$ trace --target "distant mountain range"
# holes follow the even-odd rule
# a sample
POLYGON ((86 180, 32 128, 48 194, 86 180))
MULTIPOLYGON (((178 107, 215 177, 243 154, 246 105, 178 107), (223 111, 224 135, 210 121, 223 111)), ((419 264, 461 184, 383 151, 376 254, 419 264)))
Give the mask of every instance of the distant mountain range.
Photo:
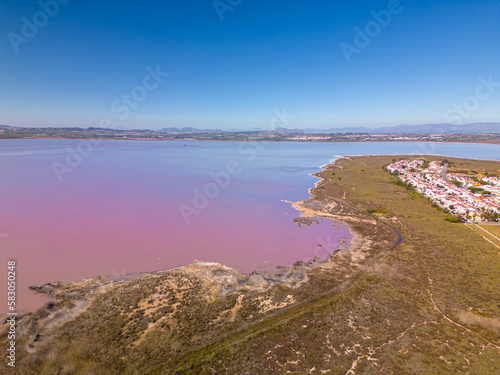
POLYGON ((500 123, 472 123, 463 125, 441 124, 404 125, 400 125, 391 127, 381 127, 377 128, 357 127, 335 128, 325 129, 304 129, 304 133, 357 133, 380 134, 394 133, 403 134, 473 134, 500 133, 500 123))
POLYGON ((475 134, 500 133, 500 123, 473 123, 463 125, 439 124, 403 125, 388 127, 371 128, 365 127, 350 127, 322 129, 313 128, 303 129, 290 129, 279 127, 273 130, 267 129, 254 128, 250 130, 238 130, 234 129, 225 131, 218 129, 199 129, 191 127, 187 128, 164 128, 157 131, 163 133, 213 133, 232 132, 265 131, 288 134, 307 133, 321 133, 325 134, 338 133, 356 133, 379 134, 388 134, 392 133, 403 134, 475 134))
POLYGON ((293 134, 300 134, 305 133, 305 130, 299 129, 291 129, 280 127, 279 127, 274 130, 275 133, 293 134))
POLYGON ((157 130, 158 132, 163 133, 219 133, 224 132, 223 130, 219 129, 201 129, 190 127, 179 128, 173 127, 169 127, 171 128, 164 128, 157 130))
MULTIPOLYGON (((53 128, 56 129, 99 131, 134 132, 155 132, 167 134, 202 134, 246 132, 263 132, 289 134, 318 133, 326 134, 341 133, 339 134, 351 133, 374 134, 491 134, 500 133, 500 123, 471 123, 463 125, 443 124, 400 125, 397 126, 372 128, 364 127, 351 127, 320 129, 316 128, 298 129, 291 129, 280 127, 273 129, 264 129, 260 128, 223 130, 219 129, 201 129, 193 127, 185 127, 181 128, 173 127, 163 128, 158 130, 138 129, 129 129, 121 128, 117 129, 109 128, 100 128, 90 127, 86 129, 74 127, 70 128, 53 128)), ((24 128, 6 125, 0 125, 0 129, 7 129, 24 128)), ((49 127, 44 129, 51 129, 49 127)))

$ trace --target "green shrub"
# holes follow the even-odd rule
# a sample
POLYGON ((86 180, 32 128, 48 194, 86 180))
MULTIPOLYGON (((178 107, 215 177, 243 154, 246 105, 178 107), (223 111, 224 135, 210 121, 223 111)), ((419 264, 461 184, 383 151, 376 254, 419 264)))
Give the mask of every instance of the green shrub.
POLYGON ((404 181, 398 180, 396 181, 392 181, 391 183, 397 186, 403 187, 404 188, 408 190, 411 190, 412 188, 412 186, 403 182, 404 181))

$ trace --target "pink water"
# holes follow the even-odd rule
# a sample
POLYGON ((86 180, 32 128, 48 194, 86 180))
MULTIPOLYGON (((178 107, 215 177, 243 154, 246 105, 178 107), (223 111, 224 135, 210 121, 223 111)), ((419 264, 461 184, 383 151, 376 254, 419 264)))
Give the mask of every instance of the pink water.
POLYGON ((65 162, 66 146, 76 148, 80 141, 56 140, 0 140, 0 314, 7 312, 7 260, 17 259, 17 308, 33 310, 45 301, 29 291, 28 285, 40 285, 47 282, 75 280, 100 274, 114 275, 161 270, 188 264, 194 260, 217 261, 247 272, 274 265, 286 265, 317 255, 324 256, 324 249, 333 250, 347 233, 345 229, 333 229, 330 222, 298 227, 292 220, 299 214, 282 200, 300 200, 308 197, 308 190, 318 180, 308 175, 337 155, 422 153, 423 149, 439 155, 499 160, 499 145, 427 143, 266 143, 257 147, 237 142, 151 142, 105 141, 84 158, 81 164, 59 182, 52 168, 52 162, 65 162), (242 169, 219 194, 187 225, 177 206, 192 202, 194 188, 202 189, 211 181, 209 173, 223 171, 229 161, 237 161, 242 169))
MULTIPOLYGON (((248 161, 229 146, 199 148, 165 147, 159 144, 133 143, 101 145, 59 183, 52 169, 51 162, 64 160, 64 141, 45 153, 37 154, 45 141, 39 141, 21 155, 6 154, 0 160, 0 195, 0 232, 4 234, 1 244, 0 266, 5 268, 5 286, 8 259, 17 259, 17 309, 33 310, 46 301, 28 290, 28 285, 40 285, 47 282, 76 280, 100 274, 114 275, 167 269, 190 263, 194 260, 215 261, 237 268, 246 273, 259 268, 291 264, 300 259, 308 259, 317 253, 319 243, 337 244, 347 233, 345 229, 334 229, 330 221, 299 227, 293 221, 299 214, 281 199, 303 199, 316 179, 308 176, 305 170, 291 170, 292 166, 275 160, 279 155, 262 153, 261 160, 248 161), (191 204, 194 188, 203 188, 210 180, 207 172, 220 170, 232 159, 239 160, 242 170, 197 216, 192 216, 189 225, 184 221, 178 207, 180 203, 191 204)), ((7 286, 0 288, 0 303, 7 300, 7 286)), ((11 143, 6 149, 13 153, 22 149, 11 143)), ((6 302, 0 313, 7 310, 6 302)))

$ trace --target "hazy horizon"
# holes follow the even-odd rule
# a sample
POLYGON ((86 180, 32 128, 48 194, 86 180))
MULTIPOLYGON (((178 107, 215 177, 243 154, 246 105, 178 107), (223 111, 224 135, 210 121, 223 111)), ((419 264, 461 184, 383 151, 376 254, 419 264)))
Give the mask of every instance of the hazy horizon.
POLYGON ((43 0, 39 2, 0 2, 1 66, 0 123, 16 126, 97 127, 156 129, 167 127, 190 127, 228 130, 277 127, 300 128, 373 127, 407 124, 495 122, 499 118, 500 56, 500 3, 495 1, 358 1, 354 3, 290 2, 265 1, 199 2, 191 0, 183 2, 123 3, 117 8, 114 3, 43 0), (288 114, 275 121, 276 112, 288 114))
MULTIPOLYGON (((316 131, 324 129, 325 130, 339 129, 340 130, 352 128, 352 129, 363 128, 376 130, 382 128, 391 128, 401 126, 434 126, 438 127, 444 125, 449 125, 463 127, 470 125, 480 124, 483 125, 495 125, 500 124, 500 122, 479 122, 475 123, 467 123, 456 125, 448 123, 409 124, 405 123, 395 125, 375 126, 365 126, 361 125, 357 126, 338 126, 327 128, 316 128, 311 126, 307 127, 295 127, 279 126, 279 128, 293 129, 297 129, 305 131, 311 130, 316 131)), ((153 129, 152 128, 130 127, 126 127, 120 126, 116 127, 110 126, 103 128, 108 129, 127 131, 136 130, 143 130, 158 131, 164 129, 168 129, 172 128, 183 129, 191 128, 199 130, 206 130, 208 131, 219 130, 227 132, 248 131, 274 131, 277 127, 273 128, 269 127, 265 128, 254 127, 250 128, 245 128, 231 127, 224 129, 218 127, 212 128, 203 128, 195 126, 178 126, 172 125, 153 129)), ((0 126, 7 126, 23 128, 81 128, 83 129, 96 128, 96 126, 70 126, 66 125, 56 126, 30 125, 24 126, 20 126, 9 124, 0 124, 0 126)))

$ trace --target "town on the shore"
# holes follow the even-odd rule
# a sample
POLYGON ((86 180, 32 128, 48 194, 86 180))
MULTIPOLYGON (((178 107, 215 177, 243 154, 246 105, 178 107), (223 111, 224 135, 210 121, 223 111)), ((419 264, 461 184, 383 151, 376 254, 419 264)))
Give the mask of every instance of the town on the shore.
POLYGON ((463 222, 473 222, 498 221, 500 214, 500 178, 496 175, 487 173, 481 174, 474 171, 460 171, 448 172, 448 160, 438 161, 426 161, 422 159, 409 160, 403 159, 387 166, 387 170, 399 177, 405 183, 443 209, 463 222))

